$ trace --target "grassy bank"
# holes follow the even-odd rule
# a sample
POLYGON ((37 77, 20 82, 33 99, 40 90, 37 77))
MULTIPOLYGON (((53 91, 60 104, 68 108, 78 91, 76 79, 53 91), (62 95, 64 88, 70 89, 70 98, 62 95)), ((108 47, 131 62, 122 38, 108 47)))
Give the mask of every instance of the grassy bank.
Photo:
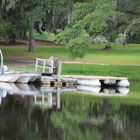
MULTIPOLYGON (((140 65, 140 45, 136 45, 118 46, 112 46, 114 47, 110 50, 103 50, 103 46, 96 45, 92 45, 89 49, 87 54, 84 59, 76 59, 75 61, 89 62, 102 64, 103 63, 107 64, 120 65, 140 65)), ((51 46, 48 45, 44 46, 37 46, 36 48, 36 52, 34 53, 30 53, 26 51, 28 50, 27 46, 1 46, 0 49, 2 49, 4 56, 4 60, 8 63, 21 59, 35 60, 36 57, 47 58, 48 58, 51 56, 55 56, 59 58, 60 60, 71 61, 72 61, 68 56, 67 48, 63 46, 51 46)))
POLYGON ((87 65, 81 64, 65 64, 64 66, 63 64, 63 69, 62 69, 63 74, 76 74, 81 75, 79 74, 84 75, 94 75, 99 76, 97 75, 104 76, 111 76, 128 77, 130 79, 136 80, 140 80, 140 66, 121 66, 113 65, 115 66, 111 65, 97 65, 85 64, 87 65))
MULTIPOLYGON (((103 76, 112 76, 127 77, 131 80, 140 80, 140 66, 125 66, 109 65, 101 65, 85 64, 63 64, 62 67, 62 74, 85 75, 103 76)), ((34 71, 34 67, 33 65, 30 65, 26 66, 12 67, 9 69, 16 70, 34 71)))
MULTIPOLYGON (((89 62, 96 63, 96 65, 94 64, 63 64, 62 74, 67 74, 96 75, 100 75, 104 76, 108 75, 113 76, 117 76, 128 77, 129 79, 138 80, 140 79, 140 45, 133 45, 119 46, 115 46, 110 50, 103 50, 104 46, 98 45, 92 45, 89 49, 87 54, 84 59, 77 59, 74 61, 89 62), (99 65, 101 64, 110 64, 108 65, 99 65)), ((20 63, 17 61, 22 60, 35 60, 36 57, 44 58, 48 58, 51 56, 55 56, 64 61, 72 61, 68 56, 67 48, 64 46, 48 45, 38 46, 36 47, 36 51, 35 53, 31 53, 27 52, 28 49, 26 44, 23 46, 1 46, 0 49, 2 49, 3 54, 5 63, 9 64, 14 62, 20 63)), ((23 71, 30 70, 34 70, 34 66, 21 66, 19 67, 12 67, 12 69, 17 70, 25 70, 23 71)))

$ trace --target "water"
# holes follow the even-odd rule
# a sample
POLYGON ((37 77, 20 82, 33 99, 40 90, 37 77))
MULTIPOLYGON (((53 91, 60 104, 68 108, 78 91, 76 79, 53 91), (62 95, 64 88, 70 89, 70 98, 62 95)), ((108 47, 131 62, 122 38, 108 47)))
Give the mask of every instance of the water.
POLYGON ((0 103, 1 101, 0 110, 0 140, 140 140, 140 102, 140 96, 139 83, 131 83, 130 89, 121 89, 120 93, 120 89, 111 87, 110 90, 101 88, 91 88, 89 93, 89 87, 82 87, 64 88, 62 89, 53 87, 49 88, 44 86, 40 87, 35 86, 31 85, 19 85, 0 83, 0 103), (81 92, 83 88, 86 91, 81 92))

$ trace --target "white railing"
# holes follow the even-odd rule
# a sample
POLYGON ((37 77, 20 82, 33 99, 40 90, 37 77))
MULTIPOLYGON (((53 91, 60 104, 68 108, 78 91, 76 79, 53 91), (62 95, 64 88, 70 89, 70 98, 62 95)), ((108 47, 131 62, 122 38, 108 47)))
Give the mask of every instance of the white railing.
POLYGON ((43 74, 44 73, 44 71, 45 73, 48 68, 48 72, 52 74, 54 73, 54 68, 55 68, 54 64, 54 60, 52 59, 46 59, 36 58, 35 70, 37 73, 38 69, 38 68, 42 69, 43 74))

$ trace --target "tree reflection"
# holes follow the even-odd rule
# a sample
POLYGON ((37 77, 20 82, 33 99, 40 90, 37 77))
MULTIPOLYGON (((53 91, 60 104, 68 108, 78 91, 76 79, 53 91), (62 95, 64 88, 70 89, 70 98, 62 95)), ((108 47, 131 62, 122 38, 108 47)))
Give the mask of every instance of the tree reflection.
POLYGON ((31 131, 30 127, 28 127, 30 123, 30 116, 29 118, 30 112, 30 106, 28 109, 27 104, 31 104, 31 98, 32 97, 27 97, 30 98, 29 100, 25 100, 27 99, 20 96, 8 96, 8 97, 4 99, 2 104, 0 108, 0 139, 5 140, 40 140, 40 136, 32 131, 31 131))
POLYGON ((139 132, 134 130, 134 128, 139 131, 140 127, 140 123, 134 123, 135 121, 137 122, 139 121, 137 113, 140 108, 140 106, 132 106, 126 105, 122 107, 122 105, 118 104, 113 104, 108 100, 104 99, 99 102, 91 102, 85 99, 86 100, 81 100, 80 96, 78 100, 73 102, 72 99, 66 101, 65 105, 63 107, 61 112, 53 112, 52 116, 51 117, 52 121, 56 127, 60 128, 63 132, 65 140, 66 139, 75 139, 79 138, 80 140, 84 139, 88 139, 90 140, 91 138, 100 139, 114 140, 114 139, 118 140, 119 139, 126 140, 130 138, 130 137, 134 137, 136 139, 134 140, 138 140, 140 136, 139 132), (133 113, 129 113, 131 109, 133 113))
POLYGON ((5 140, 51 140, 94 140, 92 139, 99 140, 125 140, 132 139, 139 140, 140 136, 139 130, 140 128, 140 105, 129 105, 117 103, 113 103, 108 99, 101 98, 98 100, 94 100, 96 96, 92 96, 90 100, 88 96, 84 96, 78 95, 79 96, 68 95, 61 98, 61 108, 57 109, 56 107, 52 108, 42 108, 39 106, 33 106, 33 97, 29 96, 21 96, 13 95, 15 96, 8 95, 2 102, 0 109, 0 139, 5 140))

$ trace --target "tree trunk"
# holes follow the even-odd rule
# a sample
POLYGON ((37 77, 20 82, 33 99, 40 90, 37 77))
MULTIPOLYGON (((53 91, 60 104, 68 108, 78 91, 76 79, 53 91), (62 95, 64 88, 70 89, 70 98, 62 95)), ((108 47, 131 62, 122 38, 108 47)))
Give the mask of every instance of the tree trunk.
POLYGON ((32 52, 36 51, 35 50, 35 45, 34 32, 34 22, 32 22, 29 27, 29 50, 27 51, 32 52))

